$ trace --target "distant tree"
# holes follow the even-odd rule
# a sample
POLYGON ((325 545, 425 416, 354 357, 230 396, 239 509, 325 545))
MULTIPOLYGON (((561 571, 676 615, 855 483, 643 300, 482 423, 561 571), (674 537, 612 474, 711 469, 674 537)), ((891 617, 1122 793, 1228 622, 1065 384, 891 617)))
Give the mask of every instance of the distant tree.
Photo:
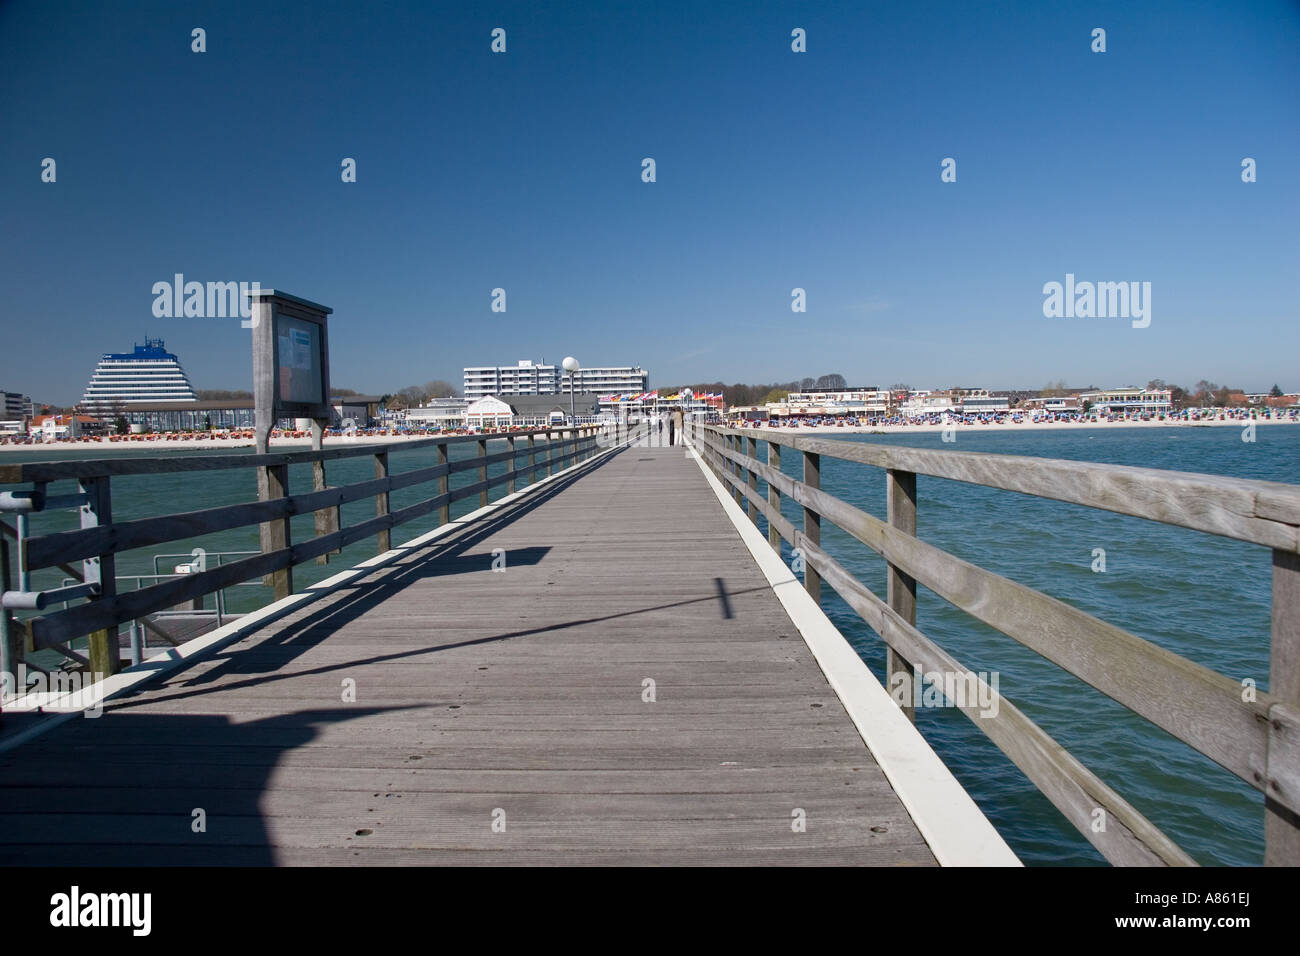
POLYGON ((204 424, 204 429, 209 432, 212 428, 212 421, 210 415, 205 415, 204 424))
POLYGON ((433 380, 422 386, 425 392, 426 400, 432 398, 459 397, 459 393, 456 387, 449 382, 442 380, 433 380))
POLYGON ((820 376, 816 382, 814 388, 818 390, 844 390, 847 386, 846 380, 842 374, 835 373, 820 376))
POLYGON ((1093 403, 1089 400, 1084 400, 1081 407, 1081 411, 1084 415, 1088 414, 1091 408, 1093 403))
POLYGON ((776 403, 784 402, 790 393, 787 389, 777 388, 772 388, 763 398, 761 404, 776 403))
POLYGON ((417 386, 413 385, 402 388, 397 394, 404 402, 406 408, 416 407, 424 403, 426 398, 426 394, 422 386, 417 386))
POLYGON ((1280 397, 1284 394, 1278 384, 1274 384, 1271 389, 1269 393, 1270 396, 1275 398, 1280 397))
POLYGON ((1065 381, 1061 380, 1054 383, 1050 382, 1045 385, 1039 394, 1043 397, 1055 397, 1064 396, 1067 392, 1065 381))
POLYGON ((1179 408, 1183 407, 1189 402, 1189 396, 1186 390, 1176 385, 1169 386, 1171 397, 1171 403, 1174 407, 1179 408))
POLYGON ((1146 386, 1148 390, 1163 390, 1169 388, 1165 381, 1157 378, 1149 381, 1146 386))
POLYGON ((1208 405, 1213 400, 1213 394, 1221 388, 1215 383, 1202 379, 1193 387, 1192 394, 1193 398, 1198 402, 1204 405, 1208 405))
POLYGON ((816 380, 810 377, 805 377, 800 382, 800 391, 810 391, 816 387, 816 380))
POLYGON ((129 429, 128 422, 124 415, 118 415, 114 423, 115 434, 122 435, 127 433, 129 429))
POLYGON ((251 391, 245 390, 201 389, 196 391, 197 398, 203 401, 252 401, 254 397, 251 391))
POLYGON ((1212 400, 1215 407, 1224 407, 1230 404, 1231 400, 1231 391, 1227 386, 1213 390, 1212 400))

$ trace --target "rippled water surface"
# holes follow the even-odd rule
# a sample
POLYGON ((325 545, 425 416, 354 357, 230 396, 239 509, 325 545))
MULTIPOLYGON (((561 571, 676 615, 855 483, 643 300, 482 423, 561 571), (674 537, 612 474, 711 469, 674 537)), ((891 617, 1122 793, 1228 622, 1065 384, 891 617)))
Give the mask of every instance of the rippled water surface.
MULTIPOLYGON (((1263 547, 1104 511, 918 475, 918 536, 964 559, 1039 590, 1234 679, 1253 678, 1262 689, 1268 685, 1272 553, 1263 547), (1105 573, 1092 571, 1096 548, 1105 550, 1105 573)), ((1204 864, 1259 864, 1263 853, 1262 795, 1180 742, 1010 639, 970 618, 919 586, 917 626, 971 670, 999 673, 999 690, 1186 850, 1204 864)), ((943 444, 938 434, 844 436, 844 440, 1110 463, 1300 483, 1300 428, 1281 425, 1257 427, 1255 443, 1242 442, 1242 429, 1231 427, 959 432, 957 443, 943 444)), ((1028 864, 1086 865, 1104 862, 1086 841, 959 710, 933 707, 918 710, 918 726, 1021 858, 1028 864)), ((885 481, 883 470, 822 457, 822 488, 884 519, 885 481)), ((882 598, 886 592, 884 561, 867 548, 824 522, 822 545, 882 598)), ((884 672, 884 646, 847 605, 824 584, 823 607, 880 678, 884 672)), ((783 471, 796 476, 796 455, 786 452, 783 471)), ((782 513, 801 521, 801 511, 786 501, 782 513)))

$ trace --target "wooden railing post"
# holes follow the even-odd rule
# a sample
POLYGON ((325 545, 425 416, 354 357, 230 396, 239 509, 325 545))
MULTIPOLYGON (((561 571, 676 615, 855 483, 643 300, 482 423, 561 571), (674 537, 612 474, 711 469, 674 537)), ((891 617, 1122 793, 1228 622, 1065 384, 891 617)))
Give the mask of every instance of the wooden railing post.
MULTIPOLYGON (((0 606, 0 675, 13 675, 13 696, 22 696, 26 688, 22 686, 19 677, 19 664, 25 657, 22 631, 10 610, 0 606)), ((13 583, 9 541, 0 530, 0 594, 10 590, 13 583)), ((0 704, 3 703, 4 683, 0 682, 0 704)))
MULTIPOLYGON (((1300 711, 1300 554, 1274 549, 1273 557, 1270 677, 1269 692, 1290 709, 1292 720, 1300 711)), ((1265 864, 1271 866, 1300 866, 1300 815, 1275 800, 1269 791, 1281 781, 1282 786, 1295 787, 1300 777, 1296 754, 1300 751, 1296 738, 1300 727, 1279 717, 1271 722, 1265 795, 1265 864)))
MULTIPOLYGON (((887 469, 887 519, 890 525, 907 534, 916 536, 916 476, 914 472, 887 469)), ((888 646, 886 665, 887 688, 896 699, 904 701, 901 708, 910 721, 915 722, 913 682, 916 678, 912 665, 892 648, 888 646)), ((916 625, 916 580, 889 563, 887 574, 887 602, 890 608, 899 614, 908 624, 916 625)))
POLYGON ((531 485, 536 482, 536 456, 535 435, 529 434, 527 439, 528 443, 528 454, 527 458, 528 464, 528 484, 531 485))
MULTIPOLYGON (((756 495, 757 493, 757 473, 750 468, 746 468, 747 480, 747 487, 756 495)), ((752 459, 757 459, 757 438, 752 436, 747 436, 747 448, 748 456, 752 459)), ((756 525, 758 524, 758 505, 751 498, 748 502, 748 515, 751 521, 756 525)))
MULTIPOLYGON (((437 445, 437 465, 448 465, 448 443, 444 442, 437 445)), ((449 477, 446 473, 437 479, 437 490, 438 496, 445 496, 449 494, 449 477)), ((450 522, 450 502, 444 502, 439 509, 439 525, 444 526, 450 522)))
MULTIPOLYGON (((478 477, 480 482, 486 482, 488 477, 488 468, 485 460, 487 453, 487 439, 480 439, 477 443, 478 453, 481 463, 478 470, 478 477)), ((489 490, 485 487, 479 494, 479 506, 484 508, 489 502, 489 490)))
MULTIPOLYGON (((767 462, 770 468, 777 472, 781 471, 781 446, 769 437, 767 443, 767 462)), ((768 482, 768 504, 774 513, 780 514, 781 506, 781 497, 780 492, 775 485, 768 482)), ((775 523, 769 520, 769 529, 768 538, 770 546, 779 554, 781 550, 781 535, 775 523)))
MULTIPOLYGON (((112 524, 112 515, 109 477, 81 478, 78 489, 87 499, 80 509, 80 528, 88 528, 112 524)), ((90 633, 88 640, 88 657, 91 676, 116 674, 121 668, 117 626, 90 633)), ((86 584, 99 584, 99 592, 92 600, 111 601, 115 595, 115 556, 111 552, 83 560, 82 578, 86 584)))
MULTIPOLYGON (((259 500, 265 501, 289 496, 288 464, 258 467, 258 484, 259 500)), ((261 550, 263 554, 288 548, 290 544, 290 522, 288 516, 260 524, 259 530, 261 550)), ((293 573, 292 564, 264 576, 264 583, 272 587, 275 600, 285 599, 293 593, 293 573)))
MULTIPOLYGON (((338 532, 340 528, 340 511, 337 505, 318 510, 314 514, 315 537, 322 537, 338 532)), ((317 459, 312 461, 313 479, 313 491, 325 491, 327 487, 326 467, 324 459, 317 459)), ((323 449, 325 422, 318 419, 311 422, 312 451, 319 451, 323 449)), ((316 564, 327 565, 331 554, 341 554, 341 549, 316 556, 316 564)))
MULTIPOLYGON (((742 475, 742 467, 732 459, 728 459, 728 469, 738 482, 731 484, 731 492, 736 504, 744 508, 744 498, 738 487, 739 481, 742 475)), ((734 454, 739 454, 744 446, 740 435, 729 435, 729 450, 734 454)))
MULTIPOLYGON (((377 479, 389 478, 389 454, 385 451, 374 455, 374 474, 377 479)), ((376 516, 381 517, 390 513, 390 497, 388 491, 376 494, 376 516)), ((376 536, 378 553, 382 554, 391 549, 391 529, 381 529, 376 536)))
MULTIPOLYGON (((802 482, 808 487, 814 489, 820 489, 820 455, 814 452, 802 452, 803 468, 802 482)), ((820 545, 820 532, 821 518, 819 514, 810 508, 804 507, 803 535, 811 544, 820 545)), ((805 587, 809 595, 820 605, 821 593, 821 579, 819 573, 805 560, 805 587)))
POLYGON ((554 452, 553 432, 549 430, 546 433, 546 442, 545 473, 548 478, 552 475, 554 452))
POLYGON ((507 440, 510 457, 507 462, 507 471, 509 475, 507 482, 507 494, 513 494, 516 490, 516 462, 514 454, 516 450, 516 440, 514 435, 508 435, 507 440))

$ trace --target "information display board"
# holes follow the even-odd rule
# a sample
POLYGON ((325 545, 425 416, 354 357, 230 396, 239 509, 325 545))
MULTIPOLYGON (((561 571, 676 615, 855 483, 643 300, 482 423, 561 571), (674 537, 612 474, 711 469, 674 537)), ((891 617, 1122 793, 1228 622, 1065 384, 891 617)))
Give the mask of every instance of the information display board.
POLYGON ((332 309, 273 289, 260 289, 249 293, 252 300, 253 357, 256 433, 259 448, 264 448, 275 423, 285 419, 309 418, 324 426, 331 418, 327 318, 332 309))

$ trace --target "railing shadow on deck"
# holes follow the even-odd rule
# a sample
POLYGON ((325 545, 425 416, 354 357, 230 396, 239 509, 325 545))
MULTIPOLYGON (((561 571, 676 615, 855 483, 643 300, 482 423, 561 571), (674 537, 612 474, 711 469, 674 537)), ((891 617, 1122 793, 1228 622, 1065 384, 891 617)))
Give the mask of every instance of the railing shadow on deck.
MULTIPOLYGON (((396 565, 375 572, 382 577, 364 579, 338 587, 338 597, 323 607, 308 612, 300 621, 274 626, 272 635, 260 638, 259 648, 283 647, 288 653, 262 665, 237 651, 227 653, 222 664, 183 682, 184 687, 200 687, 232 674, 264 675, 274 672, 315 647, 341 629, 382 604, 392 600, 417 580, 482 570, 490 565, 491 555, 468 555, 472 548, 502 528, 536 510, 596 468, 601 467, 626 449, 618 449, 577 472, 558 478, 527 497, 521 498, 482 518, 449 531, 447 535, 412 552, 396 565)), ((509 562, 525 565, 539 563, 551 549, 540 547, 510 551, 509 562), (515 554, 523 553, 526 557, 516 563, 515 554)), ((421 648, 355 661, 342 666, 353 666, 427 654, 433 648, 421 648)), ((117 706, 138 694, 129 692, 113 700, 117 706)), ((140 684, 140 693, 150 687, 153 682, 140 684)))
POLYGON ((17 561, 11 560, 10 542, 0 534, 0 668, 12 675, 21 661, 39 670, 29 653, 49 648, 88 666, 90 673, 110 675, 121 668, 117 636, 118 626, 243 581, 261 579, 273 587, 277 601, 293 593, 292 567, 314 559, 321 564, 347 544, 373 537, 381 554, 390 550, 392 528, 436 512, 440 525, 449 523, 453 503, 477 496, 480 507, 489 504, 493 490, 504 486, 507 494, 610 449, 637 436, 626 429, 579 426, 479 435, 442 437, 409 442, 262 455, 219 455, 0 464, 0 484, 29 484, 25 490, 0 492, 0 511, 17 512, 19 520, 17 561), (126 521, 113 520, 109 481, 115 476, 224 471, 253 468, 258 474, 259 501, 126 521), (260 527, 261 553, 119 595, 115 588, 115 557, 119 552, 252 526, 260 527), (81 529, 36 536, 20 534, 29 513, 72 506, 79 508, 81 529), (326 486, 325 462, 358 457, 373 457, 375 479, 336 487, 326 486), (437 450, 438 464, 395 474, 390 471, 390 455, 430 448, 437 450), (25 585, 31 571, 58 567, 76 581, 68 587, 30 592, 25 585), (341 528, 341 505, 367 499, 375 501, 375 517, 341 528), (287 485, 290 464, 313 464, 313 491, 293 494, 287 485), (436 492, 400 509, 390 508, 391 492, 434 484, 436 492), (290 518, 307 514, 315 515, 315 536, 302 542, 290 542, 290 518), (450 445, 476 443, 478 455, 459 461, 449 460, 450 445), (51 482, 77 480, 75 495, 49 495, 51 482), (477 481, 453 490, 448 483, 453 474, 477 471, 477 481), (86 658, 70 650, 70 641, 89 635, 86 658), (507 450, 488 454, 488 442, 507 442, 507 450), (14 609, 44 612, 18 621, 14 609), (505 465, 505 472, 489 477, 489 467, 505 465))
POLYGON ((1018 642, 1184 743, 1263 793, 1267 864, 1300 865, 1300 485, 1084 462, 846 442, 751 428, 740 429, 693 424, 687 431, 705 462, 754 525, 765 518, 770 546, 778 552, 787 541, 804 565, 806 590, 819 601, 824 580, 885 643, 887 683, 900 701, 912 701, 919 675, 941 674, 946 688, 969 691, 953 702, 1112 864, 1195 865, 1186 852, 1008 700, 915 627, 918 582, 956 608, 1018 642), (917 474, 1032 495, 1234 538, 1273 550, 1272 646, 1269 691, 1257 691, 1067 604, 946 552, 916 537, 917 474), (886 521, 821 490, 821 457, 883 468, 887 480, 886 521), (887 597, 877 596, 820 546, 823 519, 881 556, 887 563, 887 597), (783 449, 799 455, 802 481, 782 472, 783 449), (785 497, 801 506, 802 527, 781 514, 785 497), (767 462, 758 460, 758 441, 767 445, 767 462))

